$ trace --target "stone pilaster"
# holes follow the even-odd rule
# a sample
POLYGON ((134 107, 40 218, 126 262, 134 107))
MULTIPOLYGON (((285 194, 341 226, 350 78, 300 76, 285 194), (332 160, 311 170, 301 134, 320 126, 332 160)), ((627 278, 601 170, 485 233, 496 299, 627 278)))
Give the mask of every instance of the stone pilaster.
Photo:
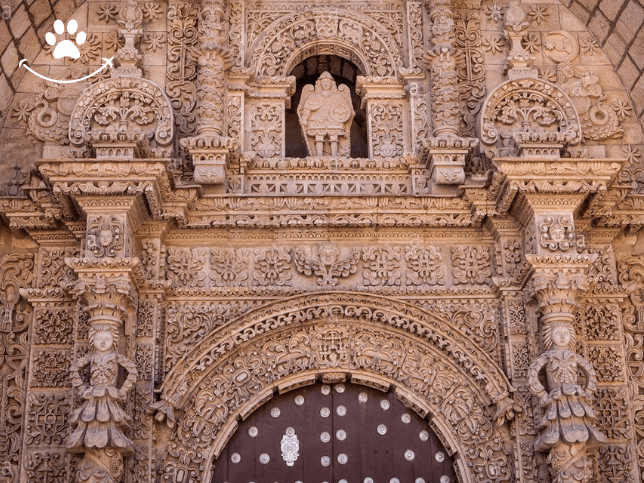
POLYGON ((428 164, 433 191, 438 194, 449 193, 454 190, 446 187, 459 185, 465 183, 465 173, 464 169, 466 157, 478 143, 478 139, 459 137, 459 128, 462 114, 459 99, 458 74, 456 70, 457 54, 454 44, 454 16, 450 0, 430 0, 429 5, 429 17, 431 24, 429 28, 429 38, 433 45, 432 50, 423 57, 425 65, 430 71, 432 110, 433 136, 429 137, 425 146, 428 156, 428 164))
POLYGON ((225 14, 223 3, 212 0, 208 0, 200 5, 198 32, 200 43, 200 54, 198 60, 197 83, 197 135, 182 140, 181 145, 191 154, 194 167, 194 178, 197 183, 218 186, 218 190, 224 190, 226 165, 229 154, 235 145, 234 140, 228 137, 225 127, 226 97, 226 82, 225 67, 227 50, 224 45, 226 41, 225 14))

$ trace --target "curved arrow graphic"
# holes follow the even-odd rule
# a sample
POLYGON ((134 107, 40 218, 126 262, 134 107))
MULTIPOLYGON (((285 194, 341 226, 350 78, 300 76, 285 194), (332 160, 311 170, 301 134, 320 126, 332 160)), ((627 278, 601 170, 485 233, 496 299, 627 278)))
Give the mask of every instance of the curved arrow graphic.
POLYGON ((104 58, 101 59, 106 62, 98 69, 94 72, 90 74, 79 79, 69 80, 62 80, 52 79, 42 75, 32 69, 26 64, 27 60, 26 59, 20 60, 19 67, 24 65, 24 66, 28 71, 45 80, 56 83, 62 83, 66 84, 78 82, 85 80, 97 74, 103 70, 108 66, 113 67, 112 61, 113 57, 108 59, 104 58))

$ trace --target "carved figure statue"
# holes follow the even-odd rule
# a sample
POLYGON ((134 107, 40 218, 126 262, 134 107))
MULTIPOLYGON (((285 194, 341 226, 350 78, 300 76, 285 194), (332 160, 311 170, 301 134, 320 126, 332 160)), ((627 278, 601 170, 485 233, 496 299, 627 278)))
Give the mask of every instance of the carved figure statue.
POLYGON ((345 84, 337 87, 332 75, 325 71, 318 79, 315 86, 309 84, 304 86, 300 102, 297 111, 302 131, 309 154, 313 156, 341 156, 346 157, 350 156, 350 129, 355 113, 353 109, 349 89, 345 84))
POLYGON ((542 452, 549 451, 547 459, 553 479, 553 483, 573 483, 585 482, 592 477, 592 470, 586 455, 586 444, 595 441, 603 442, 607 439, 594 425, 596 414, 590 404, 590 400, 596 388, 596 375, 591 363, 572 350, 575 346, 575 337, 573 329, 568 322, 552 322, 544 327, 544 344, 547 351, 533 362, 529 371, 529 384, 531 392, 538 397, 545 410, 539 426, 543 430, 535 443, 535 449, 542 452), (578 372, 580 368, 586 376, 585 388, 578 384, 578 372), (539 373, 545 368, 548 392, 539 380, 539 373))
POLYGON ((70 422, 78 425, 69 437, 67 445, 70 452, 84 452, 85 455, 78 472, 78 481, 92 483, 117 483, 121 479, 123 472, 123 456, 134 453, 132 441, 123 433, 128 427, 129 417, 121 406, 137 377, 136 366, 132 361, 115 350, 118 339, 119 322, 104 319, 90 326, 89 337, 92 349, 89 355, 80 358, 71 365, 72 386, 79 388, 80 398, 85 402, 71 414, 70 422), (120 366, 126 369, 128 375, 121 387, 117 387, 117 379, 120 366), (81 378, 80 370, 89 365, 90 369, 89 385, 81 378))

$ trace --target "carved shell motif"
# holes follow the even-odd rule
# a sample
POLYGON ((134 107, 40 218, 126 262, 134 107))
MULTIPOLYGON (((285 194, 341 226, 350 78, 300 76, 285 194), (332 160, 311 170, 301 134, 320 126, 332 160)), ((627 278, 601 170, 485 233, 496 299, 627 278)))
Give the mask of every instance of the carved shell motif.
POLYGON ((281 441, 281 446, 282 456, 287 465, 292 467, 299 456, 299 441, 293 427, 287 427, 286 432, 281 441))

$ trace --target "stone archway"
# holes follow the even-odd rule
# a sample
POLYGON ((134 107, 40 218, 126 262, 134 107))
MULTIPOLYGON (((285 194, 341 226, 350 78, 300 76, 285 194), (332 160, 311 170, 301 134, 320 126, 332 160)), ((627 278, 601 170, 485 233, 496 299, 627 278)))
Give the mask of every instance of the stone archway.
POLYGON ((316 383, 277 395, 241 422, 231 439, 213 463, 213 477, 209 483, 272 483, 319 482, 394 483, 398 481, 408 483, 456 483, 458 479, 450 456, 428 423, 406 407, 391 392, 383 393, 376 389, 350 383, 323 384, 316 383))
POLYGON ((248 58, 252 58, 250 65, 255 66, 257 76, 286 76, 298 64, 307 57, 325 54, 339 56, 351 61, 369 76, 396 76, 403 65, 402 56, 402 47, 385 27, 371 18, 353 11, 349 12, 322 6, 311 11, 299 12, 281 17, 265 28, 265 32, 257 37, 250 46, 248 58))
POLYGON ((512 388, 501 370, 486 353, 466 336, 443 320, 410 304, 372 295, 348 293, 295 296, 260 308, 207 335, 202 342, 182 358, 169 374, 163 387, 162 401, 155 406, 168 414, 181 413, 162 465, 162 482, 195 483, 207 480, 212 461, 222 450, 238 426, 239 422, 275 395, 320 380, 324 382, 348 381, 394 392, 396 397, 430 423, 456 461, 462 482, 508 482, 513 471, 502 444, 505 429, 494 421, 494 404, 498 421, 502 423, 513 405, 508 395, 512 388))

